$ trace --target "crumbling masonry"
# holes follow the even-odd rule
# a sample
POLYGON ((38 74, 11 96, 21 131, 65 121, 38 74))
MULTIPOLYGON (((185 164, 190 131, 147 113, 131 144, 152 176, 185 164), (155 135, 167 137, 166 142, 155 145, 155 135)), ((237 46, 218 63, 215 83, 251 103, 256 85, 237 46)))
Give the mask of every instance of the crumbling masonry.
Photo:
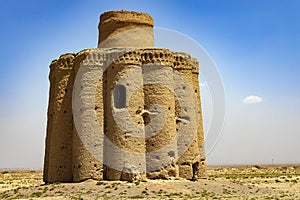
POLYGON ((153 19, 148 15, 143 13, 123 11, 113 11, 104 13, 100 16, 98 48, 83 50, 76 54, 70 53, 64 54, 50 64, 50 88, 44 172, 44 181, 48 183, 59 182, 79 182, 87 179, 124 180, 131 181, 142 178, 159 179, 167 179, 171 177, 180 177, 188 179, 194 179, 204 176, 206 165, 205 161, 204 140, 198 77, 198 61, 187 54, 164 49, 154 48, 153 29, 153 19), (85 102, 92 98, 94 102, 94 107, 74 106, 74 101, 85 102), (178 74, 186 80, 193 94, 187 92, 188 88, 177 78, 178 74), (74 82, 80 82, 79 95, 74 98, 75 89, 74 82), (90 123, 97 123, 97 127, 103 132, 105 137, 101 137, 90 123), (92 146, 96 147, 91 150, 86 141, 97 142, 92 146), (93 82, 95 75, 99 71, 102 77, 93 82), (195 129, 191 142, 188 141, 190 132, 195 129), (96 88, 94 93, 86 92, 90 88, 96 88), (139 154, 122 153, 119 149, 139 154), (75 123, 74 113, 76 113, 79 125, 75 123), (196 112, 195 118, 187 113, 196 112), (195 104, 191 101, 195 95, 195 104), (81 70, 87 71, 82 76, 81 70), (188 100, 180 102, 180 98, 188 100), (111 144, 119 148, 111 148, 111 144), (162 121, 164 126, 159 127, 162 121), (91 117, 96 116, 96 121, 91 117), (184 133, 179 136, 178 132, 184 133), (142 136, 138 138, 135 134, 142 136))

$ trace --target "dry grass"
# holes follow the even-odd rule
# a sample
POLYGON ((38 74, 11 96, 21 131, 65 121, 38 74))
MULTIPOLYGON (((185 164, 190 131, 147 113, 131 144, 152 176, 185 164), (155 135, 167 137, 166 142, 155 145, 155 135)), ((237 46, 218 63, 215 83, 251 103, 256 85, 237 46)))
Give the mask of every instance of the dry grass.
POLYGON ((0 172, 0 199, 194 199, 268 199, 300 199, 300 166, 280 167, 257 167, 238 167, 208 168, 207 173, 207 178, 195 182, 184 180, 158 180, 138 181, 133 183, 117 181, 99 181, 89 180, 82 183, 66 183, 44 184, 42 180, 42 172, 36 171, 28 171, 0 172))

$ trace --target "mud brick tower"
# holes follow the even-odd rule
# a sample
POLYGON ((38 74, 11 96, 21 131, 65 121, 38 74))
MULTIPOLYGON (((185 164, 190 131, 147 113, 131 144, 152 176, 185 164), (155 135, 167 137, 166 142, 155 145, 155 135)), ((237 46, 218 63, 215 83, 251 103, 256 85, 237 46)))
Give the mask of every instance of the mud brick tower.
POLYGON ((69 53, 61 55, 57 60, 53 60, 50 66, 50 87, 45 158, 44 165, 44 181, 48 183, 59 182, 78 182, 88 179, 123 180, 132 181, 136 179, 167 179, 171 177, 179 177, 187 179, 195 179, 204 176, 206 167, 205 158, 204 137, 201 110, 200 93, 198 78, 198 61, 186 53, 176 52, 166 49, 154 48, 153 20, 150 15, 138 12, 120 11, 104 12, 100 17, 98 48, 86 49, 76 53, 69 53))

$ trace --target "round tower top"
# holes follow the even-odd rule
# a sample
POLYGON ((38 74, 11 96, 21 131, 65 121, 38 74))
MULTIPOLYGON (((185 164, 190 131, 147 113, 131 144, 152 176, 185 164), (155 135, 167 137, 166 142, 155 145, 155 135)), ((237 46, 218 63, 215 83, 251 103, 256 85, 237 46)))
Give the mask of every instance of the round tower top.
POLYGON ((105 12, 100 15, 100 24, 103 24, 108 23, 112 21, 122 22, 134 24, 138 24, 152 26, 153 28, 154 22, 154 21, 152 17, 148 14, 140 12, 130 11, 118 10, 116 11, 111 11, 105 12))
POLYGON ((141 48, 154 46, 153 31, 154 21, 152 17, 148 14, 139 12, 119 10, 117 11, 111 11, 105 12, 100 15, 100 20, 98 28, 99 32, 98 47, 137 47, 141 48))

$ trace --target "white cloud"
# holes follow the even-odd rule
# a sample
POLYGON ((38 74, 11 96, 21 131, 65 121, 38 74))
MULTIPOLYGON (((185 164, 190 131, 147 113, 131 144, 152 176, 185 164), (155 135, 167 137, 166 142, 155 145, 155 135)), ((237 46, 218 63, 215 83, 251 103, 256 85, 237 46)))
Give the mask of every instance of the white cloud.
POLYGON ((242 103, 249 104, 254 104, 262 102, 263 98, 258 96, 249 96, 247 97, 242 100, 244 102, 242 103))

